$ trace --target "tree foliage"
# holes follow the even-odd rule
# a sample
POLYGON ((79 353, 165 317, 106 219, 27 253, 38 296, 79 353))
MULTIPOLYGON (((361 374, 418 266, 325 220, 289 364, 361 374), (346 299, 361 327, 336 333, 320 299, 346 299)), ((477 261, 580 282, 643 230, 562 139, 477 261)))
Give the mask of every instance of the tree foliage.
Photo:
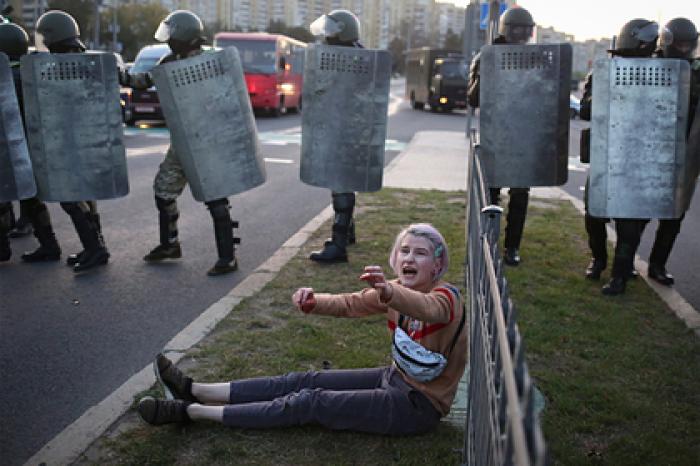
POLYGON ((462 35, 457 34, 453 32, 450 27, 447 32, 443 46, 443 48, 450 50, 457 50, 461 51, 463 47, 463 42, 462 35))
POLYGON ((122 54, 127 61, 132 61, 140 49, 144 46, 155 42, 154 35, 159 23, 167 16, 168 12, 162 5, 155 3, 140 4, 132 3, 122 5, 118 9, 118 22, 120 26, 118 35, 118 39, 122 44, 122 54))
POLYGON ((392 58, 392 72, 397 73, 404 74, 405 70, 405 52, 407 44, 404 40, 398 37, 394 37, 388 46, 388 49, 391 54, 392 58))

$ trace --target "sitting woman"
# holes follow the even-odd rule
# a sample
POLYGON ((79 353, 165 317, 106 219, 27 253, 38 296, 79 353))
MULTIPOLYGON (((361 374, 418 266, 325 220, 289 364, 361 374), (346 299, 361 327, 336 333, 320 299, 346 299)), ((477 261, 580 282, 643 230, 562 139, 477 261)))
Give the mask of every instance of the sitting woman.
POLYGON ((380 266, 366 266, 360 278, 371 286, 356 293, 342 294, 315 294, 311 288, 300 288, 291 296, 294 303, 303 313, 348 317, 361 317, 381 313, 386 314, 389 331, 393 339, 392 351, 395 361, 391 366, 367 369, 314 371, 220 383, 199 383, 184 375, 162 354, 158 355, 156 365, 159 378, 174 400, 159 400, 146 396, 138 403, 138 412, 145 421, 153 425, 204 420, 214 421, 231 427, 254 428, 317 424, 333 429, 399 435, 423 433, 436 427, 440 418, 448 413, 465 367, 468 340, 464 329, 464 310, 458 289, 440 279, 448 268, 448 252, 443 236, 430 224, 413 224, 398 234, 388 262, 399 278, 387 281, 380 266))

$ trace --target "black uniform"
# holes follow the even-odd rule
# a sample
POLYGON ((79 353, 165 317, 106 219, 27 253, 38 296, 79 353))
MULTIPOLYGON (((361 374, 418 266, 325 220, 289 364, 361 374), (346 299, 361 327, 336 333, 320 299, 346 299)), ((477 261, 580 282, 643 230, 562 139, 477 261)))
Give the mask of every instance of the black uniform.
MULTIPOLYGON (((518 252, 522 238, 529 199, 529 188, 510 188, 508 192, 509 196, 508 210, 506 220, 504 246, 506 250, 506 262, 512 265, 516 265, 519 261, 518 252)), ((479 107, 480 78, 480 51, 471 62, 467 95, 469 104, 473 108, 479 107)), ((489 188, 490 199, 491 203, 498 205, 500 201, 500 187, 489 188)), ((499 36, 492 42, 495 44, 508 44, 503 36, 499 36)))

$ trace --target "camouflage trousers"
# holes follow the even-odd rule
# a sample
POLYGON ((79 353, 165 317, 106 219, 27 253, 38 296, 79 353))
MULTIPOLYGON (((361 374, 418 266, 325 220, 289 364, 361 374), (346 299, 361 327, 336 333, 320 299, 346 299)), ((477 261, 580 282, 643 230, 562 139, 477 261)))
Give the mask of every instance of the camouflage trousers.
POLYGON ((153 187, 155 196, 169 201, 176 200, 182 193, 187 184, 187 180, 183 168, 172 147, 170 146, 163 161, 160 165, 154 181, 153 187))

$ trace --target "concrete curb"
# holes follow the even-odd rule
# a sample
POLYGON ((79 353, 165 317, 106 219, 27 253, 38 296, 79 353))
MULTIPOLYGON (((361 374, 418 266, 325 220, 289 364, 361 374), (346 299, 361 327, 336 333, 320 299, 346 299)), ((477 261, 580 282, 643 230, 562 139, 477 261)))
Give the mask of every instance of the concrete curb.
MULTIPOLYGON (((63 465, 72 463, 121 416, 129 409, 136 394, 150 388, 157 381, 150 363, 133 376, 98 404, 92 407, 55 437, 25 463, 27 465, 63 465)), ((176 362, 180 360, 186 351, 200 341, 245 298, 252 296, 261 290, 268 282, 272 280, 286 263, 297 254, 301 247, 322 224, 333 216, 332 206, 328 206, 290 238, 266 261, 227 294, 208 308, 189 325, 174 337, 166 346, 170 359, 176 362)))
MULTIPOLYGON (((640 272, 640 276, 657 294, 662 299, 678 318, 682 320, 689 329, 693 330, 698 337, 700 337, 700 313, 677 292, 674 288, 662 286, 647 276, 648 263, 637 254, 635 257, 635 268, 640 272)), ((569 200, 581 214, 585 216, 585 207, 582 201, 574 197, 560 188, 532 188, 531 193, 532 198, 569 200)), ((607 225, 608 240, 612 242, 617 242, 616 233, 610 224, 607 225)))

